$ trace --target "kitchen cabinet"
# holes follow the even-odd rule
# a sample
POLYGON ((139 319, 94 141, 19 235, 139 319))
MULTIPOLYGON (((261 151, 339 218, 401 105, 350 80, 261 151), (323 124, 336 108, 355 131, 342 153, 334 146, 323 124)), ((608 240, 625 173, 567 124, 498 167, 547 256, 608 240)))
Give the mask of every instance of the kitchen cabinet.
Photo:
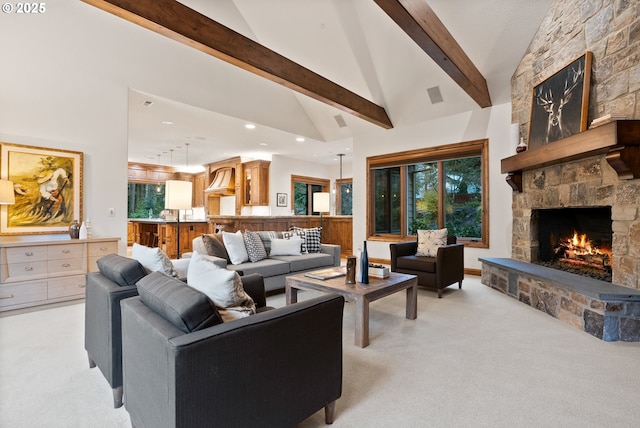
POLYGON ((260 206, 269 205, 269 173, 270 161, 259 160, 243 163, 243 190, 242 195, 244 206, 260 206))

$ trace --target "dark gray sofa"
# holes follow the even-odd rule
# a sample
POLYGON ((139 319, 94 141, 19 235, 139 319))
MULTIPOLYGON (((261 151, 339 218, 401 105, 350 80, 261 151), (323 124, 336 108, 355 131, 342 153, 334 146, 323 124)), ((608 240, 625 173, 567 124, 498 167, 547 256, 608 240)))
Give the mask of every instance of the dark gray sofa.
MULTIPOLYGON (((85 347, 91 368, 96 366, 100 369, 113 391, 114 408, 122 407, 123 388, 122 359, 121 318, 120 300, 139 295, 136 284, 139 280, 146 276, 147 272, 137 260, 114 254, 110 254, 99 259, 97 263, 100 271, 86 274, 85 303, 85 347)), ((247 275, 242 278, 244 290, 253 298, 258 311, 264 310, 266 306, 266 298, 263 281, 261 275, 247 275)))
POLYGON ((172 283, 173 279, 155 279, 150 284, 151 275, 139 282, 140 296, 122 301, 124 404, 135 428, 187 427, 292 427, 324 407, 326 423, 333 423, 335 402, 341 396, 342 378, 342 319, 344 299, 337 295, 326 295, 215 326, 215 316, 196 290, 172 283))

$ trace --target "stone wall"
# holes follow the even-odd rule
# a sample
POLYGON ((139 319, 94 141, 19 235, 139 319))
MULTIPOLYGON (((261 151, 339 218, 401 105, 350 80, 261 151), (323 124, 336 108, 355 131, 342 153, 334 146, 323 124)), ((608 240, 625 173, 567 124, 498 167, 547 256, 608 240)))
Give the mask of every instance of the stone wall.
MULTIPOLYGON (((593 53, 593 60, 590 99, 589 120, 607 114, 623 115, 630 119, 640 119, 640 0, 557 0, 553 4, 512 79, 512 120, 520 124, 520 134, 527 140, 532 88, 589 50, 593 53)), ((640 290, 640 180, 620 180, 602 156, 523 172, 523 193, 513 193, 513 235, 512 258, 530 262, 537 257, 537 238, 531 228, 531 213, 533 209, 571 207, 612 206, 613 234, 613 283, 640 290)))
POLYGON ((555 0, 513 76, 511 81, 512 95, 512 122, 520 124, 520 134, 527 140, 531 109, 531 95, 534 87, 588 51, 593 53, 589 116, 589 121, 606 114, 623 115, 630 119, 640 119, 640 0, 555 0))

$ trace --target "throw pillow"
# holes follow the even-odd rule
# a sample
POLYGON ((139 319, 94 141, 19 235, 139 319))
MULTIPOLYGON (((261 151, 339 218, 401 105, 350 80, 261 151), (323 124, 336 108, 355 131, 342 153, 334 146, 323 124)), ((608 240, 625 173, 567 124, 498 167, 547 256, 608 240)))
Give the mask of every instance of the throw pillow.
POLYGON ((290 239, 296 237, 301 239, 301 248, 300 252, 303 254, 307 253, 305 241, 305 235, 304 231, 300 230, 290 230, 288 231, 282 232, 283 238, 286 239, 290 239))
POLYGON ((203 293, 189 287, 181 281, 167 276, 159 272, 155 272, 146 276, 136 283, 141 300, 150 308, 185 333, 199 330, 222 323, 222 320, 213 302, 203 293))
POLYGON ((132 250, 132 258, 140 262, 145 269, 149 272, 160 272, 170 276, 174 276, 173 266, 168 256, 159 248, 153 248, 134 243, 132 250))
POLYGON ((242 233, 238 230, 236 233, 224 232, 223 230, 222 235, 224 244, 230 260, 232 264, 237 265, 245 262, 249 260, 244 241, 242 233))
POLYGON ((301 251, 302 239, 297 236, 286 239, 279 239, 275 238, 271 240, 271 249, 270 256, 277 256, 298 255, 302 255, 301 251))
POLYGON ((294 226, 290 226, 290 230, 303 237, 304 243, 303 253, 317 253, 321 252, 321 235, 322 227, 306 228, 302 228, 294 226))
POLYGON ((437 252, 439 247, 446 245, 447 241, 447 228, 437 230, 418 230, 418 245, 416 255, 418 256, 437 257, 437 252))
POLYGON ((187 277, 187 285, 207 295, 216 306, 224 322, 245 317, 256 313, 255 305, 253 300, 244 290, 240 276, 237 272, 221 268, 203 257, 199 253, 194 252, 191 259, 187 277))
POLYGON ((313 228, 308 228, 303 230, 305 234, 305 238, 306 248, 308 253, 321 253, 321 237, 322 227, 315 227, 313 228))
POLYGON ((204 245, 208 255, 220 258, 227 260, 227 263, 231 263, 231 261, 228 254, 223 241, 222 235, 219 233, 217 234, 202 234, 203 245, 204 245))
POLYGON ((281 232, 269 231, 257 231, 256 233, 259 235, 262 241, 264 247, 268 255, 269 253, 270 255, 271 247, 271 240, 275 238, 282 238, 282 234, 281 232))
POLYGON ((252 262, 256 262, 264 259, 268 256, 260 237, 257 233, 246 229, 243 236, 245 244, 249 259, 252 262))

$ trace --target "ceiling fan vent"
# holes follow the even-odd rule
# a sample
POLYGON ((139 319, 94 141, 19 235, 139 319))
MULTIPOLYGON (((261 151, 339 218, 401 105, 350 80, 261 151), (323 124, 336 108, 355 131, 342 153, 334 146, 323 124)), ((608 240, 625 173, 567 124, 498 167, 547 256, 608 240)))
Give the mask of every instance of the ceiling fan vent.
POLYGON ((334 118, 339 127, 342 128, 347 127, 347 125, 342 115, 338 114, 339 115, 334 116, 334 118))
POLYGON ((438 86, 433 86, 435 87, 428 88, 427 90, 431 103, 434 104, 438 103, 443 102, 443 100, 442 95, 438 86))

